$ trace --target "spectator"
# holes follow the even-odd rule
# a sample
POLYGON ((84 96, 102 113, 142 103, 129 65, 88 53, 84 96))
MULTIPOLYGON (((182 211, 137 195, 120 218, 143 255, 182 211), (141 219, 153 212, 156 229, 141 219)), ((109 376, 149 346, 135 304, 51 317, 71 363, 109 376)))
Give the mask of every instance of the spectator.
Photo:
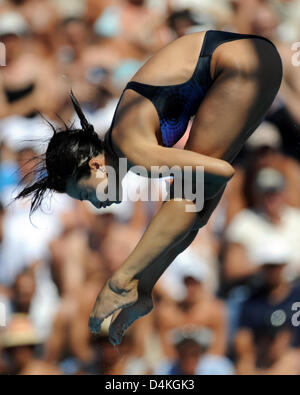
POLYGON ((6 293, 2 299, 2 302, 6 304, 7 320, 15 314, 20 313, 28 315, 35 327, 40 339, 44 340, 49 336, 52 324, 53 315, 56 310, 58 302, 55 288, 51 287, 51 284, 43 282, 44 289, 41 291, 42 279, 37 275, 38 269, 35 274, 33 267, 24 271, 17 276, 10 293, 6 293))
POLYGON ((203 18, 202 21, 198 14, 193 13, 188 9, 181 10, 176 11, 169 16, 168 21, 170 27, 175 34, 176 38, 182 37, 183 36, 192 30, 197 27, 199 31, 206 28, 205 23, 209 22, 203 18))
POLYGON ((49 96, 53 89, 51 82, 55 81, 54 71, 48 61, 32 53, 28 48, 25 35, 29 28, 22 16, 14 12, 4 14, 0 15, 0 38, 6 48, 6 67, 2 67, 0 90, 1 110, 0 119, 14 115, 18 115, 31 117, 35 114, 36 110, 47 110, 52 106, 49 102, 49 96))
POLYGON ((183 322, 200 327, 209 328, 213 335, 213 340, 208 349, 209 354, 224 355, 226 351, 227 328, 226 315, 226 309, 222 301, 218 300, 215 296, 211 294, 205 289, 205 285, 194 277, 192 276, 187 276, 183 279, 186 287, 187 294, 183 301, 179 305, 183 312, 184 316, 183 322))
POLYGON ((99 35, 107 37, 117 37, 128 44, 133 47, 136 52, 136 58, 143 57, 156 51, 169 41, 170 37, 166 28, 165 24, 160 15, 148 7, 145 0, 122 0, 115 5, 109 6, 104 10, 95 24, 95 28, 99 35))
POLYGON ((256 273, 260 270, 260 266, 254 263, 254 255, 256 250, 264 241, 266 235, 277 235, 283 237, 286 242, 290 244, 291 248, 291 260, 289 264, 290 277, 296 278, 299 274, 299 265, 300 259, 298 251, 299 240, 297 240, 297 229, 300 224, 300 211, 285 204, 285 199, 284 195, 285 187, 285 180, 282 174, 270 167, 259 170, 252 185, 253 206, 240 212, 234 218, 226 231, 226 235, 227 245, 224 260, 224 269, 226 281, 230 283, 247 282, 256 273))
POLYGON ((298 162, 292 158, 283 155, 281 151, 280 138, 274 126, 264 123, 261 126, 248 141, 248 151, 245 156, 245 160, 242 165, 237 166, 235 176, 231 181, 226 192, 226 201, 225 205, 226 215, 226 224, 229 224, 236 214, 242 210, 253 205, 253 194, 251 187, 254 177, 259 170, 266 167, 270 167, 282 173, 285 178, 286 185, 285 192, 285 200, 287 205, 298 208, 300 207, 300 167, 298 162))
POLYGON ((34 327, 26 315, 20 315, 15 315, 1 337, 1 345, 5 352, 8 359, 8 364, 6 367, 6 373, 11 374, 26 374, 57 375, 61 372, 55 367, 36 358, 36 354, 37 346, 41 344, 34 327))
POLYGON ((211 342, 212 334, 209 330, 202 329, 198 330, 190 328, 182 331, 173 331, 173 341, 176 351, 176 356, 174 360, 163 364, 156 369, 155 374, 184 375, 192 375, 196 374, 200 375, 215 374, 231 375, 234 371, 233 367, 229 360, 223 357, 211 356, 207 355, 206 352, 211 342))
POLYGON ((293 324, 292 316, 294 312, 292 307, 294 303, 298 301, 300 296, 300 289, 298 285, 293 286, 287 280, 285 271, 290 255, 289 246, 279 239, 269 238, 265 244, 260 246, 256 251, 257 259, 261 267, 262 283, 260 288, 255 292, 242 304, 239 322, 239 329, 235 341, 239 367, 241 372, 252 373, 257 369, 265 369, 270 372, 279 368, 283 369, 279 374, 290 370, 295 373, 293 366, 298 357, 295 348, 299 348, 300 342, 299 331, 293 324), (288 364, 288 368, 284 366, 284 361, 288 364))

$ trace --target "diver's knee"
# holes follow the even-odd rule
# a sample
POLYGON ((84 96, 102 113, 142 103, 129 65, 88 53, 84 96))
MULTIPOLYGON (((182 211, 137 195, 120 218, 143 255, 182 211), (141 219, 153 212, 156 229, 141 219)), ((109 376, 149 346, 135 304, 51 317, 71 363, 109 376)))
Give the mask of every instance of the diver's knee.
POLYGON ((206 226, 209 220, 211 215, 205 214, 204 215, 200 213, 199 213, 192 227, 191 226, 191 231, 194 232, 194 231, 198 231, 202 228, 206 226))
POLYGON ((232 170, 230 174, 229 173, 227 178, 224 177, 220 178, 221 177, 216 178, 212 181, 206 182, 204 182, 204 199, 206 200, 210 200, 215 198, 220 194, 222 190, 224 190, 227 184, 231 179, 234 175, 235 171, 233 167, 232 166, 232 170))

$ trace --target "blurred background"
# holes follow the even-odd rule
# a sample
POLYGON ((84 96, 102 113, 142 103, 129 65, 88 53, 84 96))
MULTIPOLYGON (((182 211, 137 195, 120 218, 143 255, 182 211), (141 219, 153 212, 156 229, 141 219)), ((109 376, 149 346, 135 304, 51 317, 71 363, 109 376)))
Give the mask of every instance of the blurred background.
MULTIPOLYGON (((0 327, 0 374, 300 374, 300 316, 297 312, 300 306, 300 203, 300 0, 290 0, 0 0, 0 40, 6 47, 5 65, 0 66, 0 302, 6 313, 6 326, 0 327), (263 35, 276 44, 282 56, 284 67, 284 80, 280 91, 265 121, 253 135, 235 162, 236 173, 214 215, 190 247, 176 259, 157 284, 153 293, 155 306, 151 314, 139 320, 127 331, 122 344, 115 349, 107 339, 109 320, 105 321, 99 338, 91 337, 88 330, 88 317, 98 293, 108 277, 120 266, 135 246, 160 203, 150 202, 124 202, 119 206, 96 211, 89 203, 77 202, 57 193, 45 201, 42 208, 29 220, 30 201, 11 202, 22 176, 35 164, 27 161, 43 152, 51 132, 38 111, 54 123, 60 124, 57 114, 67 122, 77 122, 68 95, 71 86, 101 139, 109 127, 119 96, 128 80, 151 55, 172 40, 185 34, 211 29, 263 35)), ((139 181, 130 172, 125 182, 132 189, 139 181)), ((183 147, 188 131, 178 146, 183 147)), ((143 188, 149 188, 148 181, 143 181, 143 188)))

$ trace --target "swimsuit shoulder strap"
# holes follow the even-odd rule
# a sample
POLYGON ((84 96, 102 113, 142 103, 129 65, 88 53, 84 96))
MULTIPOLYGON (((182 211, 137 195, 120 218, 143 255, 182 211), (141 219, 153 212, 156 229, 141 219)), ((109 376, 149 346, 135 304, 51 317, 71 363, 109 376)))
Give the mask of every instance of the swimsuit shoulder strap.
POLYGON ((112 156, 118 156, 116 152, 113 147, 112 136, 111 138, 112 131, 114 127, 116 119, 116 115, 118 110, 126 88, 125 88, 122 93, 119 100, 115 110, 113 118, 111 124, 110 128, 109 128, 104 137, 104 146, 106 151, 112 156))
POLYGON ((105 146, 108 151, 113 155, 117 155, 112 140, 111 134, 115 124, 117 114, 121 101, 126 90, 131 89, 152 101, 153 101, 155 96, 157 93, 158 87, 145 84, 133 81, 130 81, 126 86, 123 91, 120 98, 115 110, 111 125, 105 136, 104 141, 105 146))

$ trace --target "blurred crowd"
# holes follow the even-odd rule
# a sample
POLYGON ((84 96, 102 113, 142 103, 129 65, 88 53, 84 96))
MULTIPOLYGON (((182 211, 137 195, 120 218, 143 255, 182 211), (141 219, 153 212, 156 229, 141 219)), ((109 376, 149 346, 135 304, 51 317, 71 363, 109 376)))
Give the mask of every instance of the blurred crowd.
MULTIPOLYGON (((0 374, 300 374, 300 203, 300 0, 0 0, 0 41, 5 47, 1 46, 0 93, 0 374), (55 124, 78 122, 68 96, 72 88, 101 139, 109 127, 119 97, 126 83, 152 54, 174 39, 188 33, 210 29, 264 35, 277 45, 283 59, 284 77, 281 90, 264 122, 253 135, 235 162, 236 174, 229 184, 223 199, 206 227, 201 230, 190 248, 177 257, 156 285, 153 294, 155 308, 151 313, 135 322, 126 333, 122 345, 113 348, 107 337, 110 319, 105 320, 99 337, 91 337, 88 328, 88 318, 98 293, 107 279, 124 261, 135 246, 160 203, 140 201, 123 203, 119 206, 96 210, 87 202, 78 202, 58 193, 46 198, 41 209, 29 219, 30 201, 13 201, 23 176, 33 168, 36 156, 44 152, 51 130, 40 114, 55 124)), ((130 172, 125 180, 127 188, 134 188, 140 181, 130 172)), ((182 148, 189 130, 177 146, 182 148)), ((151 181, 143 180, 143 187, 148 188, 151 181)))

